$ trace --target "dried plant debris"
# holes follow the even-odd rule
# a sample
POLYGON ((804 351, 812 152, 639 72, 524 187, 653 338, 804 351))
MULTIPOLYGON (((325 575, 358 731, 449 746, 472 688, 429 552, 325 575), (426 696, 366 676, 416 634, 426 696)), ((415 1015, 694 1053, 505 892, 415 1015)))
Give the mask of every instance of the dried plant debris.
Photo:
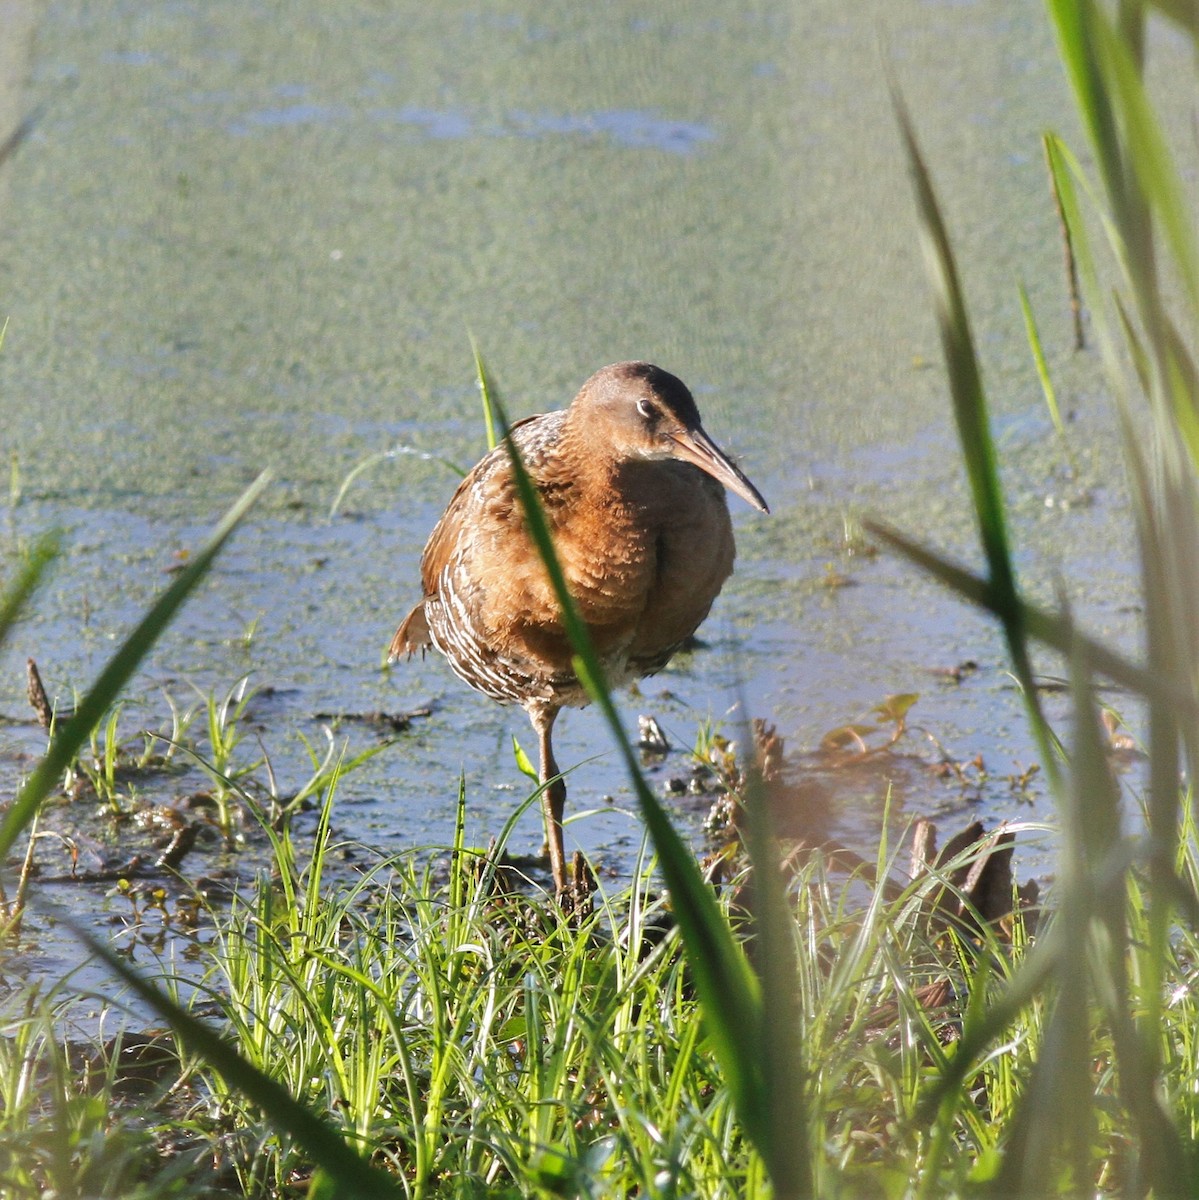
POLYGON ((828 754, 843 756, 846 763, 886 753, 903 738, 908 729, 907 720, 909 711, 919 699, 919 693, 902 693, 888 696, 868 711, 877 719, 846 724, 829 731, 822 740, 821 749, 828 754))
POLYGON ((317 712, 312 715, 314 720, 331 723, 335 725, 342 723, 358 723, 374 727, 384 733, 400 733, 408 730, 414 720, 430 717, 432 710, 431 705, 411 710, 394 713, 376 710, 357 712, 317 712))
POLYGON ((592 915, 594 908, 593 896, 597 888, 596 880, 587 861, 581 852, 577 850, 573 854, 572 867, 568 887, 558 898, 560 903, 574 921, 580 921, 592 915))
POLYGON ((915 881, 929 875, 944 876, 945 886, 930 894, 930 917, 934 923, 974 933, 983 923, 1002 933, 1015 908, 1025 912, 1035 909, 1039 899, 1039 886, 1031 879, 1016 889, 1012 869, 1015 834, 1003 826, 987 834, 981 822, 973 822, 951 837, 941 849, 937 849, 937 826, 924 818, 916 822, 913 831, 910 877, 915 881))
MULTIPOLYGON (((867 745, 860 734, 829 739, 818 755, 802 756, 800 764, 787 764, 784 740, 769 722, 754 722, 754 770, 750 771, 736 759, 736 745, 722 742, 720 754, 711 755, 726 789, 713 803, 704 825, 713 847, 703 864, 708 877, 717 883, 741 872, 745 864, 745 803, 761 802, 769 809, 773 829, 786 850, 782 868, 792 876, 811 855, 819 855, 828 871, 856 875, 895 899, 908 884, 878 877, 874 864, 829 834, 831 808, 861 781, 862 771, 876 771, 880 764, 909 759, 891 750, 907 728, 907 715, 917 697, 907 694, 890 697, 872 710, 879 720, 868 728, 871 735, 885 735, 884 745, 867 745)), ((989 834, 977 820, 957 831, 939 851, 936 824, 922 817, 913 825, 910 880, 918 880, 930 874, 944 875, 944 885, 930 891, 929 921, 942 928, 950 925, 972 937, 985 925, 1003 934, 1014 909, 1033 910, 1040 892, 1034 880, 1015 888, 1011 867, 1015 836, 1005 825, 989 834)), ((1022 788, 1038 774, 1035 766, 1021 774, 1022 788)), ((745 894, 751 882, 744 878, 740 891, 745 894)), ((748 893, 737 897, 748 904, 748 893)))
POLYGON ((166 837, 160 837, 156 847, 159 853, 141 851, 125 855, 114 861, 95 840, 79 834, 70 837, 48 831, 36 835, 40 841, 51 838, 61 844, 66 853, 69 870, 56 872, 43 862, 33 866, 32 875, 40 884, 101 883, 152 878, 177 872, 186 856, 194 849, 199 831, 199 823, 183 821, 166 837))
POLYGON ((1100 714, 1101 726, 1106 737, 1109 760, 1116 766, 1123 768, 1146 758, 1146 753, 1137 740, 1125 730, 1123 720, 1120 715, 1110 708, 1104 707, 1100 714))
POLYGON ((27 658, 27 693, 30 703, 41 727, 48 730, 53 722, 54 714, 44 686, 36 663, 33 658, 27 658))
POLYGON ((783 738, 779 735, 775 726, 761 719, 753 719, 752 726, 755 753, 759 772, 763 781, 769 783, 778 781, 782 776, 785 754, 785 743, 783 738))
POLYGON ((972 659, 966 659, 959 663, 948 666, 937 666, 928 668, 928 672, 935 677, 950 683, 959 684, 979 670, 979 665, 977 661, 972 659))
POLYGON ((637 747, 648 755, 664 755, 670 751, 670 742, 657 720, 653 716, 643 714, 638 716, 638 732, 637 747))

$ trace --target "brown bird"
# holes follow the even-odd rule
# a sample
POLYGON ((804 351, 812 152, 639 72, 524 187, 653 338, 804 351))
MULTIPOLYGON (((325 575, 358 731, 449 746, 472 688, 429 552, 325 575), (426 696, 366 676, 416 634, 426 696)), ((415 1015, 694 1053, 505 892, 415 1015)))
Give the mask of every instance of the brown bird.
MULTIPOLYGON (((646 362, 626 362, 603 367, 587 381, 568 409, 526 418, 511 427, 511 437, 537 492, 568 587, 588 630, 609 684, 616 686, 660 670, 701 623, 733 568, 734 542, 723 486, 764 512, 770 511, 759 492, 704 431, 692 395, 678 378, 646 362)), ((483 458, 460 484, 421 555, 423 598, 401 623, 388 652, 391 661, 434 645, 462 680, 500 702, 516 702, 526 710, 538 737, 545 824, 553 879, 560 894, 568 886, 561 828, 566 790, 553 754, 551 733, 561 707, 586 705, 589 697, 572 669, 573 651, 547 571, 527 529, 507 445, 502 443, 483 458)))

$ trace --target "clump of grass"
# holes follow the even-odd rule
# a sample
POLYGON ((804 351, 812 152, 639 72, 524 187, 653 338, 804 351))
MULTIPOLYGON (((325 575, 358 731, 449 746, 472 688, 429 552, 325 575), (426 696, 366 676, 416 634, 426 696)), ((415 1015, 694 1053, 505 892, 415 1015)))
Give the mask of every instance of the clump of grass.
MULTIPOLYGON (((246 1056, 268 1074, 283 1069, 287 1089, 311 1105, 336 1114, 346 1136, 387 1163, 411 1196, 448 1194, 447 1180, 471 1194, 538 1189, 565 1195, 672 1189, 730 1196, 745 1194, 747 1150, 709 1056, 700 1052, 700 1020, 672 934, 653 951, 647 941, 647 914, 656 911, 641 882, 632 911, 606 897, 592 918, 572 923, 554 904, 502 890, 493 855, 483 859, 456 845, 447 877, 421 855, 381 864, 348 888, 312 891, 322 871, 320 840, 293 886, 259 888, 236 913, 219 947, 212 989, 246 1056)), ((294 1144, 242 1165, 246 1191, 279 1185, 304 1157, 294 1144)), ((235 1094, 221 1088, 218 1101, 238 1124, 260 1120, 235 1094)))
MULTIPOLYGON (((291 829, 275 839, 274 864, 219 917, 208 970, 190 1005, 224 1034, 224 1046, 371 1162, 406 1196, 750 1196, 766 1185, 767 1165, 742 1125, 673 920, 646 854, 632 884, 601 890, 592 916, 573 920, 533 888, 512 889, 500 866, 503 844, 486 854, 457 841, 444 860, 421 851, 375 862, 347 879, 332 832, 333 781, 311 835, 291 829)), ((1006 1002, 1038 934, 1019 914, 997 929, 946 925, 933 903, 955 869, 978 853, 974 848, 919 881, 882 892, 857 879, 833 878, 815 856, 799 867, 788 894, 797 1004, 812 1067, 804 1081, 814 1195, 965 1194, 996 1178, 1038 1061, 1057 1034, 1053 1003, 1029 1002, 1012 1017, 1004 1037, 966 1067, 961 1092, 933 1123, 924 1112, 928 1083, 951 1065, 979 1015, 1006 1002)), ((118 1065, 87 1076, 102 1103, 63 1108, 82 1093, 74 1077, 5 1107, 0 1132, 24 1178, 46 1187, 51 1168, 38 1157, 49 1130, 84 1122, 91 1135, 69 1139, 71 1171, 91 1178, 123 1146, 122 1187, 137 1179, 144 1195, 166 1195, 186 1164, 211 1163, 209 1183, 227 1195, 286 1196, 298 1186, 322 1186, 310 1140, 288 1128, 268 1098, 253 1096, 207 1053, 193 1047, 179 1025, 178 1064, 132 1107, 120 1098, 123 1075, 118 1065)), ((1096 1116, 1087 1146, 1098 1177, 1113 1187, 1130 1175, 1137 1123, 1117 1101, 1116 1032, 1101 1007, 1087 1007, 1077 1036, 1099 1068, 1093 1087, 1096 1116)), ((1196 1077, 1195 935, 1181 930, 1162 968, 1171 994, 1160 1030, 1162 1049, 1179 1066, 1170 1097, 1193 1122, 1199 1115, 1189 1082, 1196 1077)), ((0 1087, 26 1073, 50 1080, 56 1055, 82 1054, 34 1019, 24 1034, 0 1045, 0 1087)), ((1127 877, 1132 938, 1147 931, 1148 892, 1142 879, 1127 877)), ((753 933, 729 888, 718 905, 730 926, 753 933)), ((1193 838, 1181 869, 1199 878, 1193 838)), ((97 1046, 83 1060, 103 1061, 97 1046)))
MULTIPOLYGON (((465 844, 465 792, 460 789, 457 840, 442 857, 423 850, 376 861, 356 845, 349 870, 331 831, 344 762, 315 770, 310 793, 320 806, 313 825, 264 821, 273 861, 209 921, 217 934, 200 953, 210 964, 198 985, 182 985, 168 965, 138 974, 104 950, 116 969, 169 1019, 173 1061, 130 1099, 127 1060, 109 1044, 68 1040, 61 987, 53 1006, 28 993, 9 996, 3 1016, 11 1037, 0 1040, 0 1179, 32 1193, 82 1179, 99 1195, 292 1195, 296 1186, 327 1187, 319 1129, 376 1169, 356 1194, 424 1196, 750 1195, 765 1186, 769 1165, 746 1131, 674 920, 646 849, 631 884, 601 889, 591 916, 573 917, 501 865, 510 825, 487 853, 465 844)), ((968 1193, 998 1176, 1044 1050, 1059 1034, 1051 997, 1036 997, 1011 1012, 1011 991, 1044 934, 1018 914, 997 928, 947 923, 936 898, 980 850, 972 848, 912 884, 898 883, 893 852, 883 845, 877 863, 889 887, 831 875, 817 855, 794 868, 785 903, 796 1020, 805 1030, 804 1114, 813 1195, 849 1197, 879 1191, 936 1196, 968 1193), (959 1067, 961 1084, 931 1122, 926 1108, 929 1084, 959 1067), (972 1055, 978 1021, 1007 1008, 1004 1036, 972 1055)), ((1099 1107, 1087 1145, 1099 1179, 1126 1179, 1137 1122, 1118 1101, 1117 1031, 1100 1005, 1086 1005, 1074 1035, 1100 1069, 1089 1094, 1099 1107)), ((1180 1116, 1199 1121, 1190 1081, 1196 1077, 1195 934, 1179 929, 1161 970, 1170 996, 1160 1028, 1162 1053, 1179 1067, 1168 1083, 1180 1116)), ((717 910, 759 971, 770 948, 743 906, 751 879, 740 877, 717 898, 717 910)), ((1148 887, 1139 876, 1127 875, 1130 947, 1147 937, 1148 887)), ((1180 875, 1199 880, 1199 858, 1192 829, 1179 862, 1180 875)))
POLYGON ((216 823, 227 838, 232 838, 236 819, 230 805, 238 780, 251 775, 265 761, 261 758, 248 763, 235 762, 236 751, 245 738, 244 718, 257 690, 250 686, 249 676, 243 676, 228 691, 222 700, 218 700, 215 691, 204 698, 208 744, 207 752, 202 756, 197 755, 196 759, 213 784, 211 793, 216 809, 216 823))
POLYGON ((30 991, 17 1007, 11 996, 4 1012, 4 1035, 0 1040, 0 1194, 15 1198, 46 1196, 149 1197, 204 1193, 214 1182, 200 1143, 191 1137, 163 1110, 161 1089, 135 1085, 120 1068, 122 1039, 65 1039, 62 1030, 71 1010, 68 989, 59 984, 46 995, 30 991))
MULTIPOLYGON (((408 1196, 491 1195, 750 1195, 765 1185, 768 1165, 745 1131, 667 902, 660 895, 647 851, 631 885, 601 891, 592 916, 573 919, 528 884, 514 889, 500 864, 506 833, 488 854, 463 842, 465 795, 459 792, 459 834, 446 862, 421 851, 377 862, 348 879, 331 836, 336 773, 323 791, 320 817, 310 834, 272 831, 273 864, 218 915, 209 969, 191 1001, 192 1013, 223 1032, 225 1050, 373 1162, 408 1196)), ((920 1085, 944 1053, 972 979, 1007 974, 1008 946, 991 932, 975 942, 941 933, 929 910, 951 867, 885 899, 857 881, 833 880, 814 858, 794 878, 789 909, 797 1004, 817 1069, 805 1077, 814 1179, 820 1195, 855 1195, 872 1180, 902 1176, 927 1155, 928 1127, 919 1119, 920 1085), (948 997, 930 1009, 924 994, 934 984, 948 997)), ((157 1083, 153 1136, 128 1141, 122 1186, 137 1177, 148 1194, 166 1194, 172 1161, 214 1163, 210 1183, 238 1196, 285 1196, 301 1181, 320 1181, 312 1141, 288 1126, 270 1096, 258 1095, 191 1039, 188 1026, 163 1006, 178 1034, 178 1065, 157 1083)), ((104 1101, 88 1111, 91 1135, 71 1141, 72 1171, 93 1174, 105 1130, 114 1147, 136 1111, 117 1100, 123 1076, 116 1067, 89 1079, 104 1101)), ((39 1137, 59 1127, 65 1113, 40 1101, 0 1115, 0 1141, 8 1137, 24 1177, 47 1186, 49 1168, 36 1157, 39 1137)), ((957 1136, 926 1169, 941 1185, 966 1179, 997 1134, 978 1109, 962 1113, 957 1136)), ((54 1055, 68 1053, 42 1024, 31 1060, 29 1042, 0 1042, 0 1074, 52 1068, 54 1055)), ((745 913, 730 913, 736 887, 718 902, 725 924, 744 925, 745 913)), ((168 973, 153 984, 167 998, 178 989, 168 973)), ((988 1088, 986 1063, 970 1079, 976 1092, 988 1088)))

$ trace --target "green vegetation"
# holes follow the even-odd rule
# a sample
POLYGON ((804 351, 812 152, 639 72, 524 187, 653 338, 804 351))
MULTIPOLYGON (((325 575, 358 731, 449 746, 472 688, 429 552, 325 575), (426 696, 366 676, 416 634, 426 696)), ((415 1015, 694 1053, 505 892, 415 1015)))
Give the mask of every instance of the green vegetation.
MULTIPOLYGON (((338 787, 355 762, 310 748, 312 780, 294 797, 276 795, 268 766, 236 755, 247 686, 202 701, 205 744, 187 741, 196 711, 173 715, 170 751, 203 760, 220 828, 231 830, 234 809, 257 817, 271 866, 206 918, 215 936, 197 945, 204 965, 187 978, 138 966, 81 930, 94 955, 163 1022, 162 1032, 75 1041, 65 1034, 70 981, 9 993, 0 1043, 0 1191, 9 1196, 716 1196, 1193 1195, 1199 1192, 1199 995, 1199 839, 1181 774, 1198 770, 1199 636, 1192 614, 1199 573, 1199 381, 1191 342, 1199 323, 1199 259, 1184 190, 1142 84, 1148 4, 1048 3, 1098 175, 1093 181, 1060 139, 1046 138, 1047 155, 1094 331, 1120 402, 1142 565, 1149 661, 1135 664, 1076 631, 1069 614, 1030 607, 1018 584, 983 385, 952 250, 913 124, 897 97, 987 573, 976 577, 891 528, 870 527, 885 541, 1000 620, 1059 812, 1060 862, 1047 911, 983 920, 961 871, 987 854, 976 846, 903 883, 884 844, 873 870, 835 877, 818 856, 782 861, 751 769, 742 795, 745 856, 732 882, 713 888, 643 778, 577 619, 578 665, 623 752, 649 838, 632 884, 597 892, 593 912, 566 914, 504 865, 504 837, 485 853, 465 845, 461 787, 457 839, 442 858, 415 853, 345 869, 330 830, 338 787), (1095 702, 1095 675, 1113 677, 1148 701, 1148 784, 1140 822, 1123 813, 1095 702), (1052 645, 1068 661, 1075 718, 1068 732, 1048 727, 1030 659, 1034 639, 1052 645), (1095 230, 1107 239, 1112 277, 1101 263, 1095 230)), ((14 850, 67 772, 83 772, 112 811, 122 810, 120 696, 132 673, 262 489, 261 481, 237 504, 54 732, 48 749, 0 823, 0 855, 14 850)), ((0 601, 0 639, 35 594, 56 547, 40 542, 0 601)), ((1037 370, 1056 414, 1049 365, 1027 303, 1023 305, 1037 370)), ((1199 49, 1199 25, 1190 6, 1156 5, 1199 49)), ((486 412, 501 436, 507 426, 497 391, 477 359, 486 412)), ((525 485, 528 515, 570 614, 545 527, 525 485)), ((15 925, 30 887, 27 877, 4 918, 15 925)), ((902 731, 908 697, 879 717, 902 731)))

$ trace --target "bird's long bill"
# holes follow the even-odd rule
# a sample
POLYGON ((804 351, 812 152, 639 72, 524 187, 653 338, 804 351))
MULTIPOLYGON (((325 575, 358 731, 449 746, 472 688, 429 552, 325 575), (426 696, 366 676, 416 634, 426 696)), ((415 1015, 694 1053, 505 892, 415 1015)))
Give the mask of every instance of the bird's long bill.
POLYGON ((762 512, 769 513, 768 505, 755 487, 712 440, 700 426, 673 437, 677 457, 698 467, 762 512))

